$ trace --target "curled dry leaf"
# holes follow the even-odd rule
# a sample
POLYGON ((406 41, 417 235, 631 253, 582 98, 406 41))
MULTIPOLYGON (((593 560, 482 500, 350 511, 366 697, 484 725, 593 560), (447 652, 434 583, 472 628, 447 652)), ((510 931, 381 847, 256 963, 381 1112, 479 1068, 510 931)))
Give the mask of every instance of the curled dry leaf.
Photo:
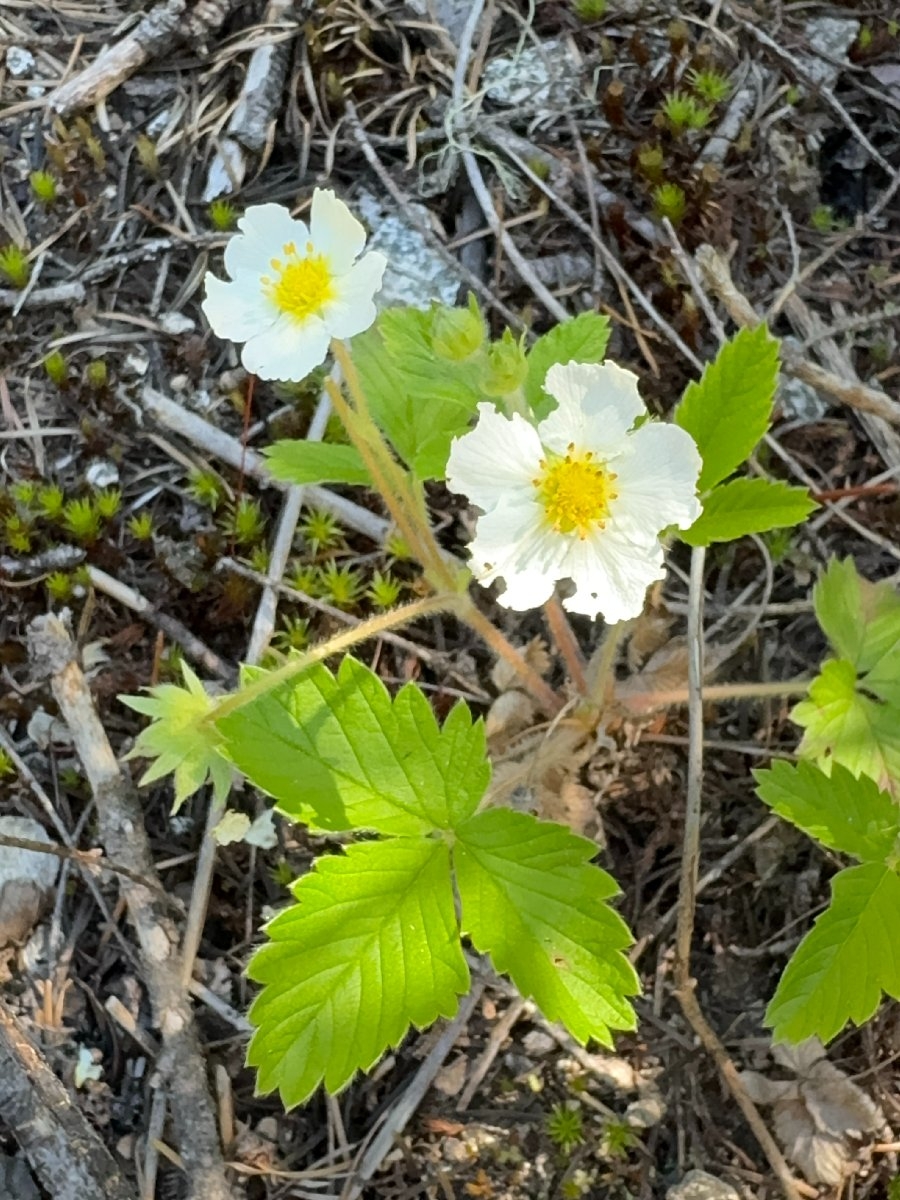
POLYGON ((754 1071, 742 1072, 741 1078, 754 1103, 773 1106, 774 1128, 787 1156, 803 1173, 811 1183, 837 1185, 856 1168, 851 1142, 877 1130, 885 1123, 877 1104, 841 1071, 826 1059, 823 1045, 816 1039, 810 1039, 797 1046, 777 1045, 772 1049, 772 1056, 778 1064, 794 1073, 795 1079, 774 1080, 754 1071))
MULTIPOLYGON (((49 891, 54 887, 59 871, 59 860, 51 855, 0 844, 0 948, 23 942, 36 924, 49 891)), ((36 821, 26 817, 4 816, 0 818, 0 836, 44 843, 50 840, 44 830, 36 821)))

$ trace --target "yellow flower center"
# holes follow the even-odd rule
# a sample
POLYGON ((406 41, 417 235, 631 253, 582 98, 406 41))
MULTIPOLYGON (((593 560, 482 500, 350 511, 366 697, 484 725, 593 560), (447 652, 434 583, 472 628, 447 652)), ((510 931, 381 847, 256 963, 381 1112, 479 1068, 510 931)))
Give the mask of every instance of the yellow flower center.
POLYGON ((262 276, 263 290, 281 312, 289 315, 298 321, 302 321, 321 312, 325 306, 336 298, 334 279, 327 257, 313 253, 314 248, 311 242, 307 243, 305 256, 300 256, 295 243, 285 243, 282 249, 284 259, 274 258, 269 261, 274 274, 262 276))
POLYGON ((547 521, 555 531, 564 534, 576 532, 582 540, 595 529, 603 527, 609 515, 610 505, 618 496, 614 488, 616 477, 603 463, 596 462, 591 451, 575 452, 574 444, 570 444, 565 456, 549 456, 541 462, 542 473, 534 482, 539 501, 544 508, 547 521))

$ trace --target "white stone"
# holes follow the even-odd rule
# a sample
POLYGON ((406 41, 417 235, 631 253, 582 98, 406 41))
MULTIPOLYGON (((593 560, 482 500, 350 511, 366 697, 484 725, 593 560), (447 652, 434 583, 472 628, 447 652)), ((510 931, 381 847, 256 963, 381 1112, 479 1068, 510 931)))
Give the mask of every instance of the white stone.
POLYGON ((35 57, 30 51, 23 47, 12 45, 6 51, 5 59, 7 71, 15 78, 27 77, 33 73, 36 63, 35 57))
POLYGON ((561 110, 574 102, 578 94, 578 74, 569 49, 561 39, 551 39, 539 46, 526 46, 517 54, 510 56, 498 56, 488 63, 483 73, 482 84, 489 99, 496 103, 512 107, 526 106, 539 109, 561 110))
MULTIPOLYGON (((430 247, 422 233, 398 216, 386 211, 372 193, 362 190, 356 199, 354 206, 358 215, 365 223, 371 234, 366 248, 380 251, 386 255, 388 262, 380 292, 375 297, 381 308, 403 304, 426 309, 433 300, 450 306, 456 302, 459 282, 445 260, 430 247)), ((411 208, 427 226, 430 220, 429 212, 424 206, 413 204, 411 208)))
POLYGON ((119 472, 115 463, 110 460, 97 458, 92 460, 85 470, 85 479, 91 487, 103 489, 119 483, 119 472))
POLYGON ((830 88, 835 84, 842 70, 841 63, 848 63, 847 52, 858 36, 860 28, 859 20, 848 18, 818 17, 808 21, 804 27, 804 35, 812 50, 813 54, 802 54, 797 56, 802 69, 813 84, 830 88))
POLYGON ((702 1170, 690 1170, 679 1183, 667 1189, 666 1200, 741 1200, 740 1195, 735 1188, 714 1176, 702 1170))

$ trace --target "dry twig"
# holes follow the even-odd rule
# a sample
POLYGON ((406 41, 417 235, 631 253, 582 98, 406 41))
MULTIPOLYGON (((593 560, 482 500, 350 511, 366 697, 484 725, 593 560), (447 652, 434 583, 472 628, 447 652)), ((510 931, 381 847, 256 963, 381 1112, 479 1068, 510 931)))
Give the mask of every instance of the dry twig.
POLYGON ((203 44, 208 36, 218 29, 230 10, 232 0, 200 0, 189 10, 186 0, 163 0, 146 14, 129 34, 99 54, 95 60, 75 76, 58 86, 48 97, 46 103, 56 113, 63 116, 101 102, 145 63, 182 42, 203 44))
MULTIPOLYGON (((177 934, 156 892, 123 877, 121 887, 140 946, 144 977, 163 1049, 157 1068, 167 1084, 174 1126, 192 1200, 233 1200, 218 1139, 214 1111, 206 1082, 206 1068, 196 1034, 189 1000, 181 982, 177 934)), ((159 883, 143 822, 142 809, 130 779, 120 769, 98 715, 86 680, 77 662, 75 646, 64 622, 52 614, 36 618, 28 630, 29 653, 39 672, 49 677, 56 702, 69 728, 96 803, 101 837, 107 854, 135 874, 159 883)))
POLYGON ((7 1007, 0 1000, 0 1118, 12 1132, 47 1193, 55 1200, 133 1200, 132 1193, 110 1153, 63 1085, 7 1007))

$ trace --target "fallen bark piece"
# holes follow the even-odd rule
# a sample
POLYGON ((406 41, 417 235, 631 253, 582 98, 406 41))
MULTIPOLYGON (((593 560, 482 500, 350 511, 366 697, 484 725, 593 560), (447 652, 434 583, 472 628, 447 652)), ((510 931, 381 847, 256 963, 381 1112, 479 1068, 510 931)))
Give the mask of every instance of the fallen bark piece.
MULTIPOLYGON (((134 1200, 134 1194, 111 1155, 38 1050, 8 1008, 0 1000, 0 1118, 13 1134, 46 1192, 56 1200, 134 1200)), ((0 1171, 0 1195, 27 1200, 26 1190, 3 1191, 3 1175, 0 1171)))
POLYGON ((104 50, 82 71, 56 88, 47 98, 48 105, 56 113, 63 116, 98 103, 108 96, 145 63, 181 42, 187 41, 202 44, 206 37, 217 30, 232 7, 231 0, 200 0, 190 12, 185 0, 164 0, 148 12, 133 30, 118 42, 104 50))

